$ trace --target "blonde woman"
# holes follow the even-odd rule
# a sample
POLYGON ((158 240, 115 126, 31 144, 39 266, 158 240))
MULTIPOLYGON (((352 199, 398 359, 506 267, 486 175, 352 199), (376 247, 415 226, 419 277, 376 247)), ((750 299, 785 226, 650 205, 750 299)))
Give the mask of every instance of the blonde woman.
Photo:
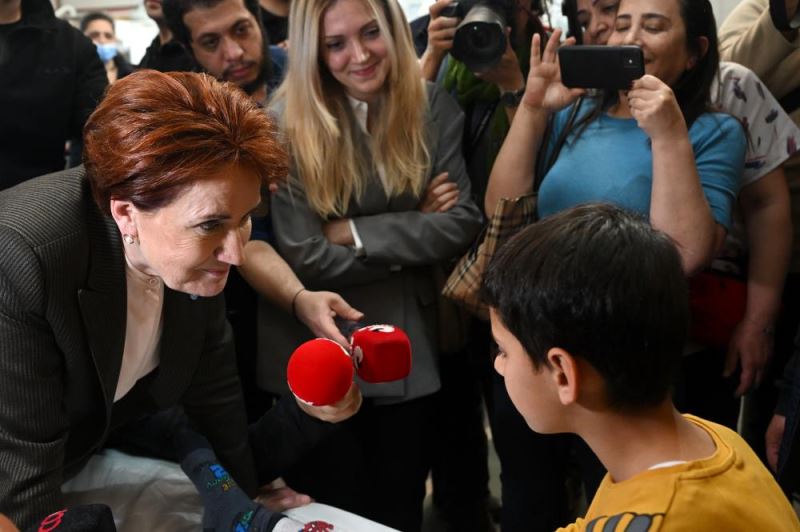
MULTIPOLYGON (((306 460, 288 480, 295 489, 304 490, 319 501, 338 505, 407 532, 419 529, 431 438, 430 426, 440 383, 437 368, 437 289, 432 268, 463 253, 478 233, 482 218, 472 199, 460 147, 463 119, 455 101, 429 83, 422 82, 406 20, 396 0, 294 0, 290 14, 289 45, 292 55, 285 81, 276 94, 272 108, 278 118, 293 159, 289 185, 272 196, 271 205, 278 250, 308 288, 332 288, 364 313, 367 323, 389 323, 403 328, 411 338, 413 353, 412 373, 404 381, 361 387, 366 400, 363 415, 335 434, 317 453, 317 459, 306 460)), ((285 366, 292 349, 309 337, 309 332, 262 301, 260 311, 259 381, 269 391, 286 393, 285 366)))

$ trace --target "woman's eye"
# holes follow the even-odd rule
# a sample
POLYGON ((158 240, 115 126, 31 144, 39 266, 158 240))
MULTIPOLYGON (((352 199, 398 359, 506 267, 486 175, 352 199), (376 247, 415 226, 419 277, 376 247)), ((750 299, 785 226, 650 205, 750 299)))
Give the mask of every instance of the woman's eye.
POLYGON ((331 41, 326 43, 326 48, 329 50, 339 50, 343 47, 343 43, 340 41, 331 41))
POLYGON ((610 5, 604 6, 601 11, 605 14, 612 14, 616 13, 619 3, 615 3, 610 5))
POLYGON ((212 232, 219 228, 222 224, 218 221, 209 221, 201 223, 197 227, 202 231, 208 233, 212 232))
POLYGON ((625 32, 625 31, 629 30, 630 26, 629 24, 618 24, 614 27, 615 32, 625 32))
POLYGON ((379 36, 380 34, 380 29, 378 26, 366 29, 364 33, 365 37, 371 38, 375 38, 379 36))

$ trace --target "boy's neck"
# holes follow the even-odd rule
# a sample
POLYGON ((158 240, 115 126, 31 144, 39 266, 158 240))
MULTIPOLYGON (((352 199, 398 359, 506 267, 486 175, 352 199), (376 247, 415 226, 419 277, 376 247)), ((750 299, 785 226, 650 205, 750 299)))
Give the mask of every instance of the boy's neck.
POLYGON ((716 450, 714 442, 706 431, 686 419, 676 411, 669 400, 660 406, 634 414, 613 412, 599 414, 593 413, 593 422, 579 431, 579 435, 584 439, 605 466, 614 482, 626 481, 658 464, 675 461, 691 461, 710 457, 716 450), (603 419, 596 419, 597 414, 603 419))

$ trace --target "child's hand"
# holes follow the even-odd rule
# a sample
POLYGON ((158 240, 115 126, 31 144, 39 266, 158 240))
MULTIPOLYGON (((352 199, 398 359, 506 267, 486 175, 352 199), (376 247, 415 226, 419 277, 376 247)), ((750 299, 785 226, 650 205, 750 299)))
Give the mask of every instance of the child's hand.
MULTIPOLYGON (((280 512, 289 509, 309 504, 313 501, 311 497, 305 494, 301 494, 286 485, 281 481, 277 481, 261 487, 255 499, 255 501, 273 512, 280 512)), ((300 530, 295 527, 295 531, 300 530)), ((300 528, 303 528, 301 523, 300 528)))

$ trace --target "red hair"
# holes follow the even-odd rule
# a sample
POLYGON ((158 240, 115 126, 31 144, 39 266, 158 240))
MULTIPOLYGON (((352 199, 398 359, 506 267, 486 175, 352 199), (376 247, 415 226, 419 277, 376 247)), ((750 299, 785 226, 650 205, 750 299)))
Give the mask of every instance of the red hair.
POLYGON ((265 185, 284 180, 288 171, 288 155, 277 138, 275 125, 265 112, 236 86, 219 82, 205 74, 143 70, 123 78, 110 87, 105 97, 88 120, 84 132, 84 162, 95 200, 103 211, 109 214, 111 198, 127 200, 143 210, 154 210, 172 202, 183 188, 194 181, 214 174, 232 165, 246 168, 260 177, 265 185))

